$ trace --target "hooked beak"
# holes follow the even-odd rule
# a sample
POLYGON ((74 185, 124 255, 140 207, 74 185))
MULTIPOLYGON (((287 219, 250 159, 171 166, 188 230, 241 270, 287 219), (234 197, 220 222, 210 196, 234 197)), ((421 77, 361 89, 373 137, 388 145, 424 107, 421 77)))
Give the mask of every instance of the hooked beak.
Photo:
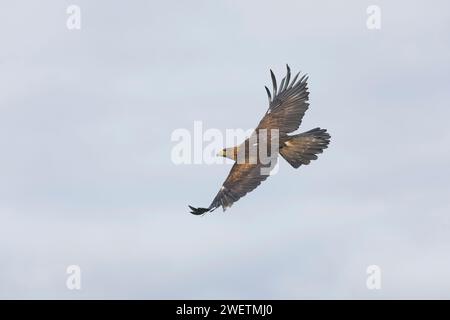
POLYGON ((220 157, 224 157, 225 156, 225 152, 222 150, 220 150, 217 154, 216 156, 220 157))

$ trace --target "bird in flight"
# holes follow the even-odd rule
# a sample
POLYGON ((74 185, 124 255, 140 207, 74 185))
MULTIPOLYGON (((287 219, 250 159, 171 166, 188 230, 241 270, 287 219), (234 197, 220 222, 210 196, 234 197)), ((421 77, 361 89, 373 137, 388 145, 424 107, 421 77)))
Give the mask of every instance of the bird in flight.
POLYGON ((270 175, 270 170, 276 163, 279 154, 294 168, 309 164, 311 160, 317 159, 317 154, 322 153, 329 143, 331 138, 325 129, 317 128, 298 134, 291 134, 299 128, 303 117, 309 106, 309 95, 307 84, 308 77, 304 75, 299 79, 300 72, 291 81, 291 69, 286 65, 287 73, 278 87, 274 73, 270 70, 273 88, 272 92, 265 86, 270 106, 252 134, 244 142, 237 146, 221 150, 218 155, 234 160, 235 162, 228 176, 215 197, 209 207, 205 208, 189 206, 192 214, 201 215, 213 211, 221 206, 224 211, 241 198, 253 190, 270 175), (260 153, 264 155, 270 153, 270 161, 260 153), (264 148, 265 152, 261 152, 264 148))

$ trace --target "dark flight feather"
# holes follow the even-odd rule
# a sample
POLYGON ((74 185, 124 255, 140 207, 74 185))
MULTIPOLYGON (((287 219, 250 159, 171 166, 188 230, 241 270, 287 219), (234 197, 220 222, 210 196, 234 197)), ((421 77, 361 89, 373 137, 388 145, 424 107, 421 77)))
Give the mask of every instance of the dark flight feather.
POLYGON ((268 96, 269 103, 270 103, 272 98, 271 95, 270 91, 266 85, 265 88, 265 89, 268 96))
POLYGON ((271 77, 273 86, 273 96, 275 97, 277 94, 277 83, 276 78, 272 70, 270 70, 271 77))
POLYGON ((290 79, 291 74, 290 69, 291 68, 287 65, 286 64, 287 70, 286 80, 285 87, 281 90, 285 90, 288 87, 290 79))

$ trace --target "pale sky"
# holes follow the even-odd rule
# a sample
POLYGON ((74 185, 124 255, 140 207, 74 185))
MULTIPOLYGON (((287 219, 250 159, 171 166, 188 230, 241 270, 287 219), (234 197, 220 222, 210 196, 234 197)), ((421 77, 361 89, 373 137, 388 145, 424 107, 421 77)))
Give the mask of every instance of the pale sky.
POLYGON ((450 149, 449 105, 450 95, 450 6, 448 1, 301 1, 87 1, 0 1, 0 253, 0 298, 64 299, 97 298, 211 298, 259 299, 450 298, 450 149), (171 132, 182 127, 192 131, 195 120, 202 121, 205 128, 253 128, 268 108, 264 85, 270 85, 269 67, 281 77, 288 62, 293 70, 309 73, 310 105, 300 131, 320 127, 328 129, 332 137, 331 145, 315 162, 296 170, 281 160, 280 171, 229 209, 202 217, 190 216, 187 205, 208 206, 229 171, 231 165, 175 165, 171 160, 171 132), (66 289, 66 267, 79 264, 82 275, 82 290, 66 289), (66 8, 73 3, 81 8, 81 30, 68 30, 66 8), (381 290, 368 290, 366 268, 372 264, 381 267, 381 290), (374 4, 381 8, 381 30, 368 30, 366 8, 374 4))

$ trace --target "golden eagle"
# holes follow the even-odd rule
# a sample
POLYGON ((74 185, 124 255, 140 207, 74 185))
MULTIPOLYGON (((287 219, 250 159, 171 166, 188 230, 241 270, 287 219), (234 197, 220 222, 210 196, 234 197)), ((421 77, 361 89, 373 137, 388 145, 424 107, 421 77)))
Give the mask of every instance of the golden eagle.
POLYGON ((265 87, 269 102, 269 108, 251 136, 240 145, 230 148, 223 149, 218 155, 232 159, 235 163, 224 183, 208 208, 197 208, 189 206, 193 215, 200 215, 212 211, 221 206, 225 210, 242 197, 253 190, 263 181, 267 178, 270 172, 263 172, 262 169, 273 166, 276 161, 278 153, 290 164, 295 168, 309 164, 311 160, 317 159, 317 154, 322 153, 330 141, 330 136, 325 129, 316 128, 300 134, 288 135, 298 129, 305 113, 309 106, 308 100, 309 94, 307 86, 308 77, 304 74, 297 82, 300 72, 291 80, 291 71, 287 64, 287 73, 278 87, 274 73, 270 70, 273 87, 272 94, 269 89, 265 87), (259 149, 264 145, 271 155, 271 162, 263 161, 259 153, 255 156, 251 154, 252 145, 259 149), (276 149, 272 153, 273 143, 277 139, 276 149))

